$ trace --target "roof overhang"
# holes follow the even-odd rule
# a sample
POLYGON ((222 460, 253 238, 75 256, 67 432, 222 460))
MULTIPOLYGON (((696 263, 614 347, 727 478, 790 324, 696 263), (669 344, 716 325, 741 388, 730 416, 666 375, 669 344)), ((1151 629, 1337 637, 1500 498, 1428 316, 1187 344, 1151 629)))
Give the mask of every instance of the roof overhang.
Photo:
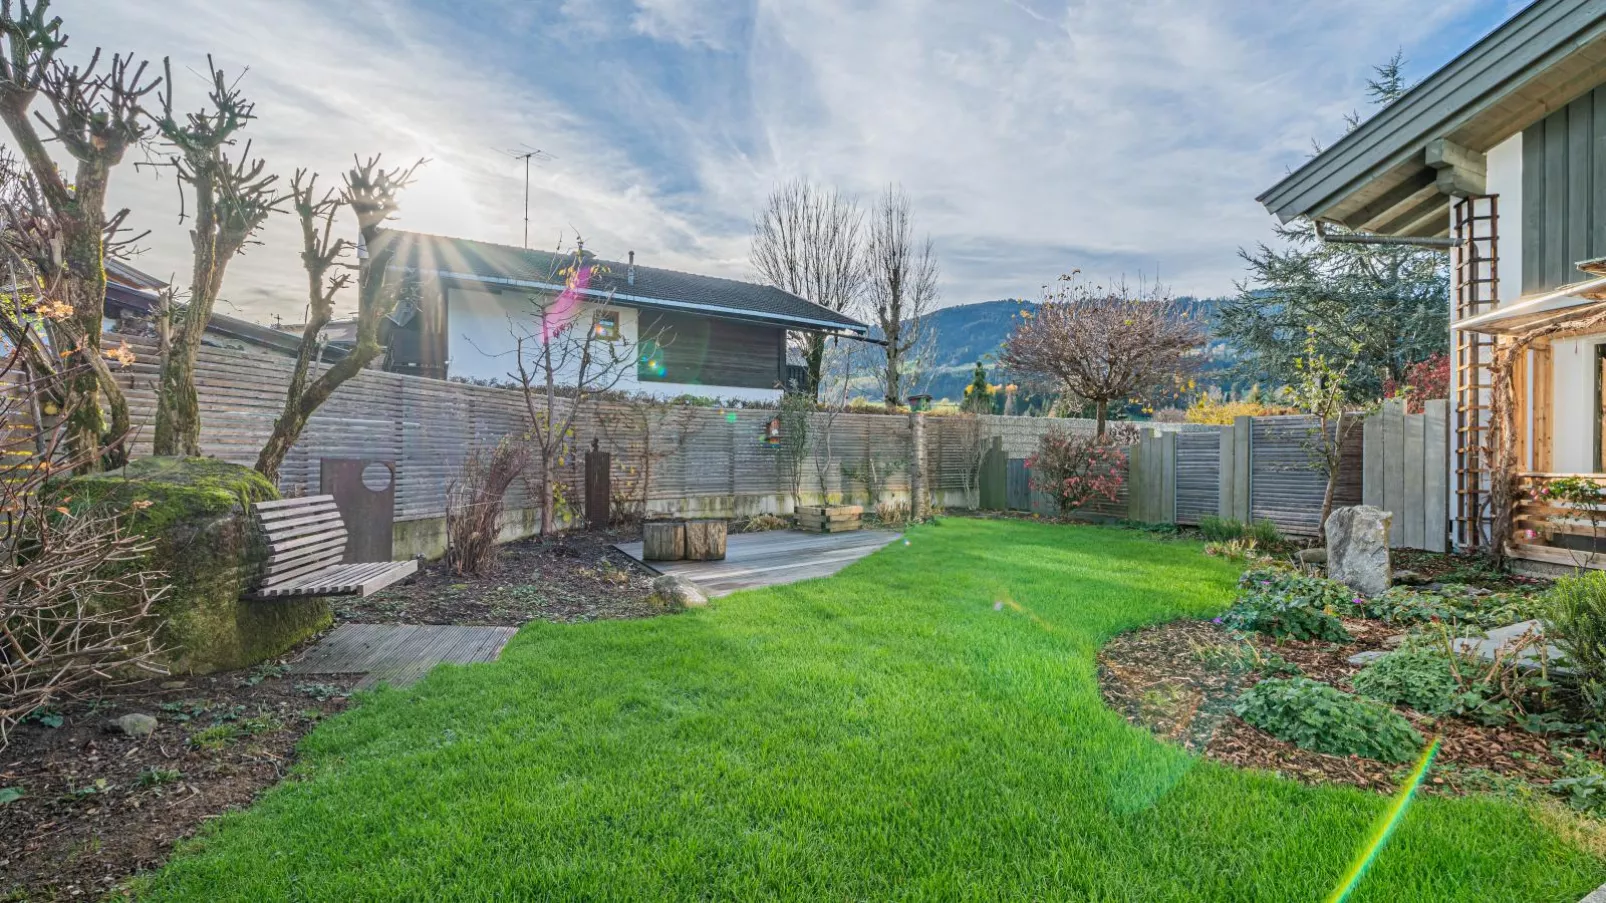
MULTIPOLYGON (((775 314, 760 311, 742 310, 712 304, 631 295, 611 290, 586 288, 573 290, 586 297, 602 303, 638 308, 693 312, 714 318, 837 335, 861 337, 868 333, 868 326, 856 323, 852 325, 828 321, 775 314)), ((479 284, 495 288, 516 288, 542 292, 560 293, 571 289, 561 284, 435 269, 430 271, 443 280, 458 283, 479 284)))
POLYGON ((1595 277, 1540 294, 1525 297, 1508 306, 1458 322, 1451 327, 1456 330, 1499 336, 1519 336, 1598 309, 1606 309, 1606 276, 1595 277))
POLYGON ((1484 193, 1484 153, 1606 79, 1606 3, 1601 0, 1538 0, 1257 198, 1284 223, 1300 218, 1335 223, 1354 230, 1401 237, 1434 237, 1448 234, 1451 198, 1484 193))

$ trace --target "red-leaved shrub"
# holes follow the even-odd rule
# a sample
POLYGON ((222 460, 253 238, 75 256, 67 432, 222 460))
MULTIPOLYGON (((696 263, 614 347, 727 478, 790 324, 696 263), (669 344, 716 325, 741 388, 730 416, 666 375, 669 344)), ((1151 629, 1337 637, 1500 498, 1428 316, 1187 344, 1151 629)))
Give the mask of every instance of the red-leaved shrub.
POLYGON ((1066 433, 1055 430, 1041 437, 1037 453, 1027 460, 1032 488, 1053 496, 1063 516, 1101 499, 1113 502, 1124 479, 1126 455, 1106 437, 1066 433))

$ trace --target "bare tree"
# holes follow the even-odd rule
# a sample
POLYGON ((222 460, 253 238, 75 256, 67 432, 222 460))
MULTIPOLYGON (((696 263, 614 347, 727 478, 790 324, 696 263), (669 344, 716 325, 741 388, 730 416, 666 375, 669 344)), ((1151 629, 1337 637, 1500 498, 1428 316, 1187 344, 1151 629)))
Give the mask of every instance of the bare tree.
POLYGON ((317 177, 299 169, 292 180, 292 203, 302 226, 303 246, 302 257, 308 280, 308 314, 283 410, 254 467, 275 484, 283 460, 302 433, 309 419, 340 385, 359 373, 384 350, 378 341, 381 321, 395 310, 405 280, 391 268, 399 249, 383 230, 384 224, 398 209, 398 194, 411 183, 423 159, 406 168, 383 169, 377 156, 364 161, 358 160, 344 177, 344 190, 337 195, 333 190, 318 194, 317 177), (314 379, 311 368, 320 347, 319 335, 333 317, 335 296, 350 283, 352 264, 344 261, 351 243, 332 235, 338 213, 347 206, 352 209, 369 256, 358 269, 357 341, 349 353, 314 379))
POLYGON ((1105 436, 1110 402, 1144 396, 1166 388, 1195 369, 1193 353, 1205 338, 1200 324, 1188 318, 1180 306, 1159 286, 1135 290, 1122 283, 1108 288, 1079 282, 1074 273, 1062 276, 1033 315, 1025 315, 1007 341, 1001 361, 1014 371, 1040 378, 1096 407, 1097 436, 1105 436))
POLYGON ((160 81, 145 78, 146 64, 115 54, 103 69, 99 49, 83 67, 69 66, 56 57, 69 38, 61 32, 61 19, 48 14, 49 0, 33 3, 0 0, 0 118, 11 132, 31 183, 27 209, 15 211, 30 221, 21 231, 37 239, 24 244, 29 266, 46 286, 50 297, 69 308, 71 314, 53 319, 47 330, 51 351, 48 369, 35 374, 54 385, 48 390, 71 416, 65 441, 81 471, 119 465, 127 457, 122 445, 130 426, 127 404, 100 350, 106 281, 104 258, 118 247, 117 235, 128 211, 107 215, 106 204, 110 173, 147 132, 143 99, 160 81), (59 169, 46 146, 46 139, 56 142, 75 163, 71 176, 59 169), (50 106, 49 115, 31 109, 41 94, 50 106))
MULTIPOLYGON (((861 249, 862 214, 856 204, 833 189, 828 191, 803 180, 793 180, 775 187, 755 221, 749 258, 763 281, 837 312, 848 312, 859 303, 865 279, 861 249)), ((794 333, 794 341, 801 347, 807 370, 805 385, 798 388, 813 399, 819 396, 827 336, 819 332, 794 333)))
POLYGON ((227 266, 284 200, 274 187, 278 176, 265 173, 265 161, 251 158, 249 143, 232 159, 227 149, 235 145, 237 132, 254 118, 254 106, 210 59, 209 105, 194 113, 176 115, 170 61, 164 61, 167 88, 161 97, 162 112, 156 127, 172 150, 166 165, 174 168, 182 197, 186 185, 191 193, 193 263, 188 300, 180 309, 166 311, 168 322, 164 324, 167 350, 162 362, 154 429, 154 452, 158 455, 200 456, 200 418, 194 374, 201 342, 221 290, 227 266))
POLYGON ((541 535, 551 534, 555 524, 555 510, 559 501, 557 469, 576 452, 574 427, 581 413, 635 372, 640 346, 662 347, 667 344, 663 335, 639 336, 633 341, 604 328, 595 310, 582 301, 594 281, 607 272, 591 261, 580 244, 573 253, 558 256, 549 281, 562 281, 566 288, 558 293, 531 296, 532 316, 527 323, 515 324, 515 377, 523 395, 540 466, 537 476, 541 506, 541 535))
POLYGON ((910 200, 901 187, 889 186, 879 199, 872 214, 867 240, 866 257, 868 294, 871 313, 885 340, 885 361, 879 377, 887 405, 896 407, 903 404, 904 389, 926 330, 926 320, 938 298, 938 270, 929 236, 919 241, 914 236, 910 200))

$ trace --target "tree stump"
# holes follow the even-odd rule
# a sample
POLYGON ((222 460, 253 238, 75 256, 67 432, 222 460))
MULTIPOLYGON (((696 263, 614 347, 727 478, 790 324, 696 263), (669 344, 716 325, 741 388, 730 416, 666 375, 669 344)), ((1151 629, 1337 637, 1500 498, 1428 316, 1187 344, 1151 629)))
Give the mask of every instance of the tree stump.
POLYGON ((708 519, 688 521, 685 526, 685 559, 695 561, 724 560, 726 556, 727 527, 725 520, 708 519))
POLYGON ((674 561, 686 558, 687 524, 679 521, 648 521, 643 526, 643 559, 647 561, 674 561))

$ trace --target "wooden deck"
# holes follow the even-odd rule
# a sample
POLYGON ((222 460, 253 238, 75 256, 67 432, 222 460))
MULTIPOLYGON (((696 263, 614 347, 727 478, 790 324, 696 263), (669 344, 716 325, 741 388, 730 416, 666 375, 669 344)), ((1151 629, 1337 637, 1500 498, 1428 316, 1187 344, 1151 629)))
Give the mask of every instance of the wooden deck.
POLYGON ((300 675, 360 673, 366 675, 357 685, 358 689, 370 688, 382 682, 397 686, 407 686, 419 680, 437 665, 446 662, 463 664, 494 661, 517 629, 510 627, 489 627, 343 624, 319 641, 298 661, 290 664, 290 673, 300 675))
MULTIPOLYGON (((835 574, 852 563, 900 539, 901 534, 876 529, 829 534, 782 531, 730 535, 727 544, 727 558, 722 561, 642 562, 659 573, 684 576, 696 583, 711 597, 723 596, 739 590, 788 583, 835 574)), ((642 542, 618 544, 616 548, 638 561, 642 561, 642 542)))

